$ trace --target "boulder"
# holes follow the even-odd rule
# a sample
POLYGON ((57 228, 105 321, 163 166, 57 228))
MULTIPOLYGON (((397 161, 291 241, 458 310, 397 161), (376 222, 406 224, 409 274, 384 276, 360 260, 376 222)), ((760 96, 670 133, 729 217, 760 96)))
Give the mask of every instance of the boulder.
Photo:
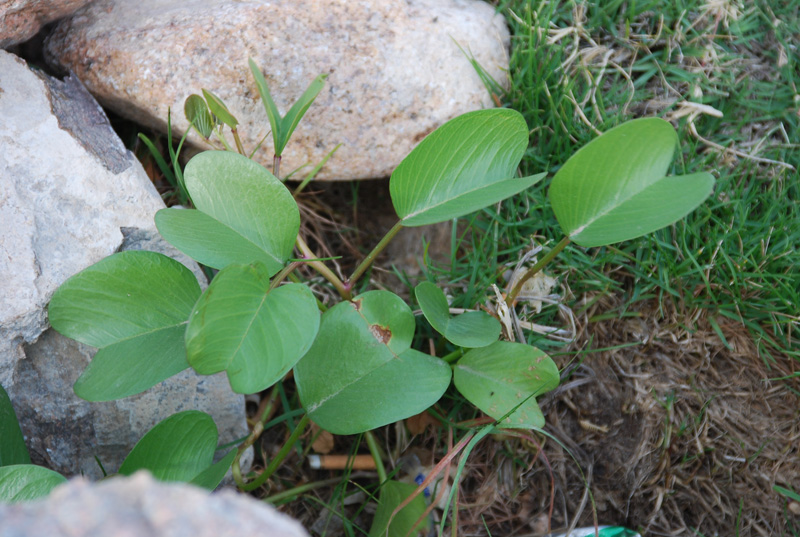
POLYGON ((141 166, 112 130, 102 109, 74 77, 61 81, 35 73, 15 56, 0 50, 0 115, 3 119, 0 129, 0 334, 0 383, 8 392, 17 411, 33 460, 66 475, 102 476, 95 456, 113 473, 134 444, 154 424, 179 410, 198 409, 213 415, 224 443, 247 434, 243 396, 233 394, 224 375, 201 377, 188 370, 136 397, 102 404, 89 403, 74 396, 72 384, 94 354, 95 350, 63 337, 48 328, 46 307, 53 293, 68 277, 120 249, 143 248, 164 252, 189 266, 205 285, 204 276, 196 264, 163 241, 154 228, 153 214, 165 206, 141 166))
POLYGON ((35 501, 10 505, 0 505, 1 535, 8 537, 92 537, 96 536, 113 537, 143 536, 154 537, 238 537, 252 535, 263 537, 309 537, 301 525, 272 507, 251 497, 227 489, 212 494, 191 485, 157 482, 147 472, 138 472, 129 478, 117 477, 95 484, 79 477, 57 487, 46 498, 35 501))
POLYGON ((5 48, 18 43, 24 42, 32 37, 45 25, 53 21, 71 14, 80 8, 90 3, 93 0, 49 0, 45 2, 38 0, 6 0, 0 4, 0 48, 5 48))
MULTIPOLYGON (((56 65, 74 71, 103 105, 132 120, 165 130, 169 108, 177 134, 188 128, 182 110, 185 99, 205 88, 217 94, 238 118, 245 148, 251 151, 269 131, 269 123, 247 63, 251 57, 264 73, 279 110, 283 115, 318 74, 328 74, 325 86, 295 132, 284 153, 281 169, 287 172, 309 163, 316 164, 339 143, 343 145, 316 177, 338 180, 386 177, 419 141, 447 120, 468 111, 493 106, 493 100, 467 56, 471 56, 495 79, 504 84, 509 34, 502 17, 482 0, 297 0, 292 2, 216 0, 99 0, 71 18, 60 22, 46 43, 45 55, 56 65)), ((270 167, 274 154, 269 138, 256 153, 258 161, 270 167)), ((196 144, 202 143, 196 133, 190 140, 196 144)))

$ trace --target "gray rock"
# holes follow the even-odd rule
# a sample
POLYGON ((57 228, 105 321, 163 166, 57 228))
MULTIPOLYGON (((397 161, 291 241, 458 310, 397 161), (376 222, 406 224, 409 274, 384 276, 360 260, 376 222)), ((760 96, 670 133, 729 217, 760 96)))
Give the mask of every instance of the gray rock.
POLYGON ((40 0, 1 0, 0 5, 0 48, 5 48, 11 45, 23 42, 35 35, 41 27, 53 21, 71 14, 80 8, 90 3, 93 0, 48 0, 44 2, 40 0))
POLYGON ((13 55, 0 51, 0 175, 0 381, 13 401, 34 460, 66 475, 83 474, 100 477, 101 472, 93 457, 97 456, 109 472, 114 472, 135 443, 152 425, 178 411, 197 408, 214 416, 224 443, 247 434, 243 397, 232 393, 223 374, 204 378, 187 371, 135 397, 108 403, 89 403, 74 396, 72 385, 95 351, 47 329, 46 306, 57 287, 70 276, 120 249, 145 248, 168 254, 189 266, 205 284, 200 268, 161 239, 154 227, 153 214, 165 206, 138 162, 115 135, 100 107, 73 76, 62 82, 35 74, 13 55))
MULTIPOLYGON (((463 51, 471 55, 501 84, 506 81, 508 31, 502 18, 491 5, 479 0, 298 0, 293 2, 214 0, 99 0, 78 15, 60 22, 46 44, 46 56, 59 65, 74 71, 101 103, 124 116, 162 130, 170 107, 177 133, 188 127, 182 111, 185 98, 206 88, 220 96, 239 119, 245 148, 253 149, 269 130, 269 123, 248 67, 247 58, 252 57, 265 74, 279 110, 284 114, 317 74, 328 73, 327 83, 287 146, 281 169, 287 172, 305 164, 319 162, 337 143, 343 145, 320 173, 318 179, 357 179, 387 176, 422 138, 447 120, 467 111, 494 106, 491 98, 463 51)), ((273 152, 269 139, 257 153, 257 159, 271 167, 273 152)))
MULTIPOLYGON (((243 397, 232 393, 224 373, 211 376, 201 376, 187 369, 141 394, 112 402, 89 403, 75 396, 71 387, 93 356, 95 350, 49 329, 36 342, 24 348, 25 359, 18 363, 9 393, 34 463, 46 466, 65 475, 82 475, 97 479, 103 476, 98 460, 108 473, 116 472, 126 456, 143 435, 158 422, 175 413, 191 409, 203 411, 211 415, 220 430, 220 444, 230 442, 247 434, 243 397)), ((242 466, 248 469, 252 461, 252 450, 243 456, 242 466)))
POLYGON ((0 505, 0 537, 239 537, 253 535, 264 537, 309 537, 300 524, 266 504, 245 495, 226 490, 212 494, 190 485, 158 483, 147 472, 139 472, 128 478, 115 478, 98 483, 92 483, 79 478, 59 486, 46 498, 38 501, 9 505, 0 505))
POLYGON ((108 123, 102 110, 74 77, 61 81, 39 76, 14 55, 0 51, 0 115, 3 119, 0 129, 0 252, 0 375, 0 383, 9 386, 13 366, 23 343, 31 343, 47 328, 45 307, 56 288, 70 276, 116 251, 123 242, 120 227, 153 228, 153 213, 165 206, 136 159, 127 151, 108 123))

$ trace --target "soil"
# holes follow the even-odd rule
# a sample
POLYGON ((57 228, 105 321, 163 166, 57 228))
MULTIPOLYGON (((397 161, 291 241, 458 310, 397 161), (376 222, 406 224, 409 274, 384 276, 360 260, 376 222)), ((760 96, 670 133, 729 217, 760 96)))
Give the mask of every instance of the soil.
MULTIPOLYGON (((566 374, 558 390, 539 399, 546 418, 545 435, 537 435, 535 443, 500 436, 484 440, 470 456, 460 490, 459 535, 545 535, 550 531, 564 531, 574 522, 580 527, 598 523, 626 526, 646 535, 792 535, 800 529, 800 506, 778 494, 773 485, 800 490, 800 362, 786 355, 761 352, 743 327, 725 318, 715 318, 726 342, 713 329, 704 310, 684 311, 681 305, 665 301, 640 302, 623 317, 604 315, 621 311, 620 297, 604 296, 578 318, 577 340, 555 360, 566 374)), ((315 223, 319 243, 334 251, 367 252, 395 222, 386 181, 314 185, 317 192, 309 202, 332 218, 315 223)), ((416 270, 424 249, 420 236, 410 236, 396 253, 380 257, 373 275, 380 285, 405 294, 408 290, 388 267, 416 270)), ((441 460, 443 428, 408 439, 409 449, 433 453, 432 460, 441 460)), ((286 508, 309 527, 320 515, 306 505, 286 508)), ((449 257, 448 229, 435 242, 441 261, 449 257)), ((390 445, 400 444, 396 426, 377 432, 390 445)), ((350 439, 337 437, 337 450, 347 450, 350 439)), ((335 474, 307 474, 304 479, 326 479, 335 474)), ((575 303, 589 303, 593 297, 584 296, 575 303)), ((329 500, 329 491, 320 493, 321 501, 329 500)))
MULTIPOLYGON (((775 361, 764 363, 743 329, 732 323, 720 323, 730 349, 723 344, 701 312, 690 331, 671 304, 641 304, 636 317, 585 323, 578 347, 592 340, 593 348, 605 348, 639 341, 640 345, 588 355, 561 388, 541 401, 552 439, 540 438, 544 446, 540 458, 528 472, 521 472, 516 480, 498 483, 503 511, 518 515, 494 527, 488 526, 493 535, 542 535, 553 498, 552 528, 565 528, 576 518, 579 527, 594 524, 593 501, 599 523, 622 525, 650 535, 787 535, 800 529, 800 506, 788 503, 772 489, 776 485, 797 490, 800 479, 800 415, 798 380, 764 380, 797 373, 798 362, 790 357, 773 355, 775 361), (587 499, 585 483, 589 485, 591 497, 587 499)), ((504 463, 494 448, 485 447, 482 460, 472 461, 477 466, 495 467, 504 463)), ((476 512, 463 535, 485 535, 484 523, 476 512)), ((480 503, 480 492, 464 487, 465 501, 480 503)), ((603 301, 606 308, 613 307, 611 298, 603 301)), ((517 457, 525 450, 517 446, 517 457)))

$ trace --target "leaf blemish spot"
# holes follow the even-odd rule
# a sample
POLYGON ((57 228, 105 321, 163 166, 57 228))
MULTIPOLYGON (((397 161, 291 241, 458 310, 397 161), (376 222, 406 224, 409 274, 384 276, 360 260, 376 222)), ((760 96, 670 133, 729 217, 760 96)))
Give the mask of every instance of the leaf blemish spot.
POLYGON ((373 336, 380 342, 386 344, 391 340, 392 334, 391 329, 375 324, 371 324, 369 328, 373 336))

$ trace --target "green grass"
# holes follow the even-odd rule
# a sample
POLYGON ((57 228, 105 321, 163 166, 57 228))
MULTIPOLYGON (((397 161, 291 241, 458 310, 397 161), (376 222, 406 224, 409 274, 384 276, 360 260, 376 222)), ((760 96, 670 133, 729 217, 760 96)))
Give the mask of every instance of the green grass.
MULTIPOLYGON (((681 143, 671 173, 681 174, 709 169, 717 179, 714 195, 681 222, 643 238, 604 248, 568 247, 547 270, 569 288, 565 302, 580 314, 582 297, 620 296, 619 307, 602 315, 620 317, 633 314, 642 301, 673 302, 684 311, 701 310, 727 345, 719 321, 729 318, 747 329, 756 343, 760 357, 768 367, 777 352, 800 358, 798 327, 800 244, 800 175, 775 161, 800 169, 800 63, 795 36, 800 35, 800 7, 793 2, 755 0, 739 10, 707 12, 703 1, 614 0, 590 3, 501 0, 496 7, 507 18, 512 34, 508 90, 497 95, 504 104, 521 112, 529 125, 531 142, 520 168, 524 176, 547 170, 550 179, 575 151, 602 132, 635 117, 655 115, 675 121, 681 143), (678 115, 689 103, 704 105, 723 114, 678 115), (723 153, 718 147, 730 148, 761 160, 723 153)), ((517 196, 452 225, 450 266, 426 268, 427 279, 462 290, 453 306, 470 308, 485 301, 492 284, 504 287, 503 275, 534 242, 550 247, 563 236, 547 199, 548 179, 517 196)), ((344 477, 300 483, 300 469, 284 477, 284 489, 268 492, 274 503, 305 502, 316 511, 326 507, 330 519, 343 518, 342 535, 363 535, 352 509, 345 509, 345 498, 359 486, 344 477), (324 491, 325 502, 313 494, 324 491)), ((457 394, 450 391, 431 412, 460 434, 457 422, 479 416, 476 410, 457 394)), ((555 356, 564 345, 560 343, 531 333, 529 340, 555 356)), ((548 307, 533 321, 555 327, 563 324, 555 307, 548 307)), ((422 320, 416 344, 423 349, 434 335, 422 320)), ((438 458, 447 450, 441 437, 432 442, 438 458)), ((596 350, 590 346, 575 354, 575 361, 596 350)), ((685 329, 694 330, 694 316, 687 315, 685 329)), ((281 393, 284 408, 297 408, 281 393)), ((514 459, 514 467, 525 468, 525 461, 514 459)), ((349 446, 354 453, 360 447, 357 441, 349 446)), ((440 357, 453 348, 439 348, 440 357)))
MULTIPOLYGON (((704 3, 690 0, 666 4, 658 1, 575 3, 546 3, 511 0, 498 4, 511 26, 510 88, 500 99, 523 114, 531 131, 531 145, 521 165, 524 176, 546 170, 552 176, 575 151, 601 132, 637 116, 655 115, 676 121, 681 142, 672 174, 711 170, 717 179, 714 196, 681 222, 640 239, 594 250, 570 246, 548 270, 569 283, 574 298, 591 291, 620 293, 624 299, 618 316, 642 299, 672 300, 687 310, 701 308, 713 319, 727 317, 749 329, 767 366, 774 352, 784 352, 800 358, 797 342, 800 266, 800 180, 796 171, 766 159, 800 168, 799 98, 800 57, 791 36, 800 34, 800 7, 791 3, 756 1, 739 10, 704 12, 704 3), (722 118, 706 114, 679 117, 676 113, 692 101, 722 112, 722 118), (753 155, 757 160, 726 154, 711 144, 753 155), (582 64, 581 55, 594 59, 582 64)), ((562 234, 547 201, 548 180, 469 221, 470 232, 453 234, 453 246, 464 246, 450 268, 428 277, 464 288, 464 307, 482 301, 485 291, 529 245, 533 236, 540 243, 559 240, 562 234)))

